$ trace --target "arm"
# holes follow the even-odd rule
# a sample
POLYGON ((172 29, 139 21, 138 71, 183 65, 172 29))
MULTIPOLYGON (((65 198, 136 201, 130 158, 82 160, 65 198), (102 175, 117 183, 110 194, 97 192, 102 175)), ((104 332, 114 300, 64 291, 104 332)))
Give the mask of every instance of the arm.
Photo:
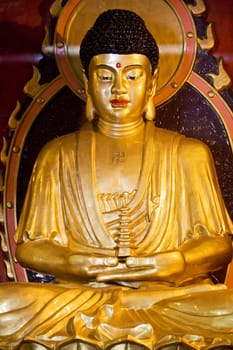
POLYGON ((196 277, 205 275, 209 272, 213 272, 218 270, 227 265, 231 261, 232 255, 232 244, 229 237, 206 237, 208 236, 190 240, 181 246, 178 250, 159 253, 148 257, 128 257, 126 263, 126 268, 123 270, 117 271, 107 272, 100 273, 97 277, 97 281, 118 280, 153 280, 164 281, 179 284, 187 280, 190 280, 196 277))
POLYGON ((204 273, 213 272, 218 270, 229 264, 232 258, 232 245, 231 238, 227 235, 223 236, 205 236, 190 240, 183 244, 180 248, 180 250, 184 256, 185 262, 185 269, 184 271, 185 275, 198 276, 199 272, 204 273))
MULTIPOLYGON (((128 271, 122 271, 122 277, 118 271, 119 274, 113 278, 144 280, 142 279, 161 280, 177 283, 200 276, 206 275, 209 272, 217 271, 228 264, 231 260, 232 254, 232 244, 230 239, 227 234, 232 231, 232 225, 226 211, 218 184, 213 162, 211 155, 207 147, 198 141, 190 139, 183 138, 179 147, 177 160, 174 164, 174 171, 177 181, 177 194, 176 201, 178 208, 174 213, 174 224, 178 221, 180 224, 180 236, 177 240, 177 246, 176 250, 165 251, 156 253, 146 257, 129 257, 126 262, 128 271), (221 234, 225 232, 225 237, 221 234), (184 240, 189 236, 189 240, 184 240), (180 246, 178 242, 183 242, 180 246)), ((98 276, 98 280, 107 280, 107 274, 102 274, 98 276)), ((167 235, 172 237, 172 227, 167 228, 167 235)))
POLYGON ((113 255, 111 249, 104 251, 98 248, 88 248, 91 244, 91 240, 88 235, 88 228, 85 232, 81 228, 86 227, 84 217, 82 210, 83 205, 81 202, 82 195, 77 187, 76 179, 77 175, 76 160, 76 136, 72 134, 54 140, 45 146, 40 153, 34 166, 23 209, 20 218, 15 236, 16 244, 16 259, 24 266, 34 270, 53 275, 59 279, 67 280, 90 279, 95 278, 94 274, 90 271, 90 267, 97 267, 102 270, 109 266, 113 266, 116 263, 113 255), (77 245, 75 249, 70 241, 70 234, 76 237, 76 243, 77 245), (108 254, 112 256, 108 258, 108 254))
POLYGON ((25 242, 16 245, 16 258, 23 266, 45 273, 53 275, 57 278, 62 280, 71 281, 83 279, 91 279, 95 278, 95 273, 93 273, 93 268, 98 269, 100 271, 104 271, 109 267, 115 266, 118 262, 117 258, 100 255, 86 254, 79 254, 75 253, 68 248, 65 248, 48 240, 38 240, 36 241, 28 240, 25 242))

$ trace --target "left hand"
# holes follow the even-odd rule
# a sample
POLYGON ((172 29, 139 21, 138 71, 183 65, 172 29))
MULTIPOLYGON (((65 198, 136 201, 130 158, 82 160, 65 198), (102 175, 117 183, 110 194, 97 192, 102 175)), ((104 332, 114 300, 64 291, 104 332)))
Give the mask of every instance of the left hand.
POLYGON ((117 266, 105 272, 97 274, 97 281, 101 282, 118 280, 119 281, 129 281, 156 280, 160 280, 170 282, 176 281, 177 277, 182 274, 185 268, 185 263, 183 255, 180 251, 170 251, 166 252, 158 253, 152 256, 144 257, 127 257, 125 265, 121 264, 121 266, 117 266))

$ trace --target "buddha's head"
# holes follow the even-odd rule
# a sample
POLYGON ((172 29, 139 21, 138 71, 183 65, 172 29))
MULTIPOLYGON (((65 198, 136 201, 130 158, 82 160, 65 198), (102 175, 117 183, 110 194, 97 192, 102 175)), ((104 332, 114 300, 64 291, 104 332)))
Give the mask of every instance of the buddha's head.
POLYGON ((150 120, 154 119, 154 97, 156 89, 158 57, 159 57, 158 48, 155 40, 146 27, 143 19, 133 12, 126 10, 117 9, 115 10, 108 10, 100 15, 93 26, 86 34, 80 46, 80 57, 83 67, 85 75, 87 98, 87 116, 89 120, 93 119, 95 114, 109 122, 128 123, 144 116, 150 120))

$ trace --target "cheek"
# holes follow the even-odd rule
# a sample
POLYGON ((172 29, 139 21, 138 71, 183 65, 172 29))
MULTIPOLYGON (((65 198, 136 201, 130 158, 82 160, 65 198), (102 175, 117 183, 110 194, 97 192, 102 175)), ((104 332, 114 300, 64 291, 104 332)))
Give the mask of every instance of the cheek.
POLYGON ((107 108, 109 100, 109 94, 108 89, 101 87, 100 87, 96 85, 93 92, 93 101, 95 106, 97 110, 97 111, 104 110, 107 108))
POLYGON ((95 84, 93 87, 93 91, 96 99, 101 98, 107 98, 109 96, 111 89, 109 86, 109 84, 95 84))
POLYGON ((103 89, 99 90, 96 90, 95 96, 96 94, 96 99, 97 103, 106 104, 109 99, 109 96, 108 89, 103 89))
POLYGON ((140 104, 145 101, 146 101, 147 97, 147 91, 146 84, 141 84, 139 85, 133 89, 132 88, 130 93, 131 99, 134 103, 135 104, 140 104))

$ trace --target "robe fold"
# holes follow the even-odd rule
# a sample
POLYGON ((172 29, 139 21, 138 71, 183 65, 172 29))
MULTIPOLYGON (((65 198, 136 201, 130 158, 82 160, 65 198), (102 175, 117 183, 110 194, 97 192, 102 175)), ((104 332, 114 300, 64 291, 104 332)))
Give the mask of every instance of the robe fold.
MULTIPOLYGON (((214 285, 204 276, 200 276, 199 282, 190 280, 187 285, 178 287, 155 282, 140 282, 138 290, 122 286, 102 284, 59 284, 41 285, 33 284, 6 286, 1 289, 4 297, 8 292, 8 302, 0 304, 0 345, 2 349, 10 343, 16 346, 23 341, 31 341, 51 347, 57 346, 75 340, 103 348, 120 341, 132 341, 152 349, 171 342, 182 341, 198 350, 201 343, 210 346, 217 342, 227 344, 233 343, 233 291, 229 290, 223 285, 214 285), (10 325, 6 321, 15 318, 15 323, 10 325), (136 301, 132 308, 132 300, 136 301), (145 300, 141 303, 140 296, 145 300)), ((173 132, 156 128, 148 122, 145 131, 145 143, 143 155, 142 167, 137 186, 127 197, 126 203, 129 223, 132 227, 133 242, 131 252, 133 256, 146 256, 169 250, 175 250, 187 240, 204 236, 213 236, 229 234, 233 232, 232 224, 222 199, 211 155, 207 147, 199 141, 185 137, 173 132)), ((55 139, 42 149, 35 164, 29 185, 21 217, 15 237, 16 243, 21 243, 27 240, 49 240, 78 254, 85 253, 115 256, 117 245, 114 238, 120 226, 121 201, 122 193, 114 194, 99 194, 95 176, 95 132, 89 125, 77 132, 55 139)))

